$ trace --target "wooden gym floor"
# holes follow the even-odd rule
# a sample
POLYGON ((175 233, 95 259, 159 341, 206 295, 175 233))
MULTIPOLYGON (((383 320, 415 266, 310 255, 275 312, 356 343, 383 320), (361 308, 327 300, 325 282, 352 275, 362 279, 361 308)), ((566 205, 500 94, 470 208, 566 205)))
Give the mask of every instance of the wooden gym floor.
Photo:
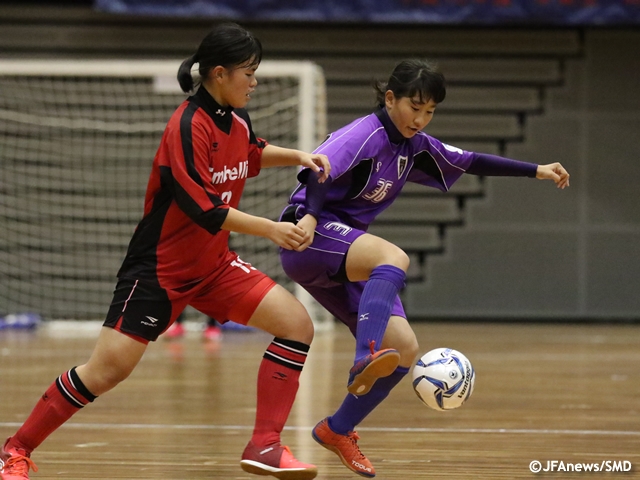
MULTIPOLYGON (((414 324, 423 352, 442 345, 457 349, 468 355, 478 373, 474 392, 468 403, 456 411, 442 413, 429 410, 418 401, 407 378, 359 428, 361 447, 376 467, 379 479, 494 479, 539 478, 640 478, 640 324, 499 324, 451 322, 414 324), (529 465, 533 460, 572 463, 628 462, 633 468, 625 473, 531 473, 529 465)), ((263 333, 227 332, 219 343, 204 343, 196 331, 190 331, 185 339, 152 343, 133 376, 79 413, 42 444, 32 457, 40 469, 31 479, 242 479, 261 478, 243 473, 239 466, 240 455, 250 436, 253 422, 256 369, 270 338, 263 333)), ((89 358, 99 326, 73 332, 66 328, 44 327, 35 332, 0 332, 0 435, 3 439, 14 432, 29 413, 36 400, 61 372, 89 358)), ((311 427, 338 406, 345 393, 347 371, 352 362, 353 341, 341 325, 332 332, 317 333, 301 382, 301 387, 283 438, 299 459, 319 465, 319 480, 360 478, 340 464, 338 458, 315 443, 310 436, 311 427)))

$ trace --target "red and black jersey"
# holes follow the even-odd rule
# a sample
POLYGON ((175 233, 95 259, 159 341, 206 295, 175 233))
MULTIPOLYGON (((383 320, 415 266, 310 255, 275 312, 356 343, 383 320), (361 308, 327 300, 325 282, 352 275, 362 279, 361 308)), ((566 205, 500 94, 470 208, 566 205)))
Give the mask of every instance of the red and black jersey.
POLYGON ((165 288, 177 288, 198 281, 218 267, 228 251, 229 231, 220 230, 230 207, 237 208, 247 178, 259 175, 262 151, 267 142, 254 136, 247 111, 220 106, 203 86, 196 93, 183 102, 169 120, 154 160, 145 198, 144 214, 131 240, 127 254, 118 276, 146 279, 158 283, 165 288))

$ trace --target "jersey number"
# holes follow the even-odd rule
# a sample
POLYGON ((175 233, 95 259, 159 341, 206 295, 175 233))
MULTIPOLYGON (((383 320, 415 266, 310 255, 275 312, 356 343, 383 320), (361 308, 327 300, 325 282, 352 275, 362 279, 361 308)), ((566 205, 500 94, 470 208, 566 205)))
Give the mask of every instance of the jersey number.
POLYGON ((363 196, 364 199, 370 201, 374 203, 378 203, 382 201, 386 196, 389 190, 393 185, 393 181, 388 181, 384 179, 378 179, 377 186, 374 191, 363 196))
POLYGON ((221 200, 226 203, 229 204, 232 196, 232 192, 230 191, 225 191, 227 192, 223 192, 221 196, 221 200))
POLYGON ((241 269, 247 273, 250 273, 251 270, 257 270, 253 267, 252 267, 250 263, 245 262, 240 259, 240 257, 237 257, 236 259, 231 262, 231 266, 237 267, 241 269))

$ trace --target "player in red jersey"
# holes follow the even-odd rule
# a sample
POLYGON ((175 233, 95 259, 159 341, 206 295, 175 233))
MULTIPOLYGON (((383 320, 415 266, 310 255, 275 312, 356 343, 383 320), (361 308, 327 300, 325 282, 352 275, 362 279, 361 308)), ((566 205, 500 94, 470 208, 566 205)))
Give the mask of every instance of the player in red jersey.
POLYGON ((279 440, 298 388, 298 381, 313 335, 313 325, 305 309, 290 293, 229 250, 228 239, 230 231, 266 237, 284 249, 304 250, 311 240, 301 228, 286 222, 276 222, 239 212, 237 208, 246 179, 257 175, 261 168, 291 165, 308 166, 326 178, 330 170, 326 156, 272 146, 254 135, 249 117, 243 109, 257 85, 255 74, 262 57, 261 43, 239 25, 223 24, 214 28, 203 40, 196 53, 180 65, 178 80, 185 93, 194 89, 191 67, 198 62, 201 84, 197 91, 179 106, 168 122, 154 160, 145 200, 144 214, 131 240, 126 257, 119 272, 113 300, 94 350, 88 362, 63 373, 45 392, 25 422, 0 450, 0 477, 4 480, 27 480, 29 469, 37 470, 29 456, 46 438, 81 408, 128 377, 141 358, 148 344, 169 328, 186 306, 190 305, 213 318, 226 319, 263 329, 275 337, 265 353, 258 372, 257 409, 254 432, 242 455, 241 466, 247 472, 292 480, 313 479, 317 474, 316 466, 299 462, 279 440))

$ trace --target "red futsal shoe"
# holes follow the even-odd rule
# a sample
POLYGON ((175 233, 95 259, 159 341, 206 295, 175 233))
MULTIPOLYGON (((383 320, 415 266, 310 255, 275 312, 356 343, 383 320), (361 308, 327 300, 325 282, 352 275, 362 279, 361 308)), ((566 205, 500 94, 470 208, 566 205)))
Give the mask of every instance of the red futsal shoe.
POLYGON ((30 459, 28 454, 23 449, 7 448, 7 446, 11 438, 9 437, 0 451, 0 480, 29 480, 29 476, 28 474, 30 467, 34 472, 38 471, 37 467, 34 462, 30 459))
POLYGON ((180 323, 174 322, 164 334, 164 338, 169 340, 174 339, 182 338, 185 334, 185 330, 184 326, 180 323))
POLYGON ((252 441, 248 443, 242 455, 241 466, 244 471, 258 475, 270 475, 282 480, 311 480, 317 476, 317 467, 314 465, 302 463, 295 458, 288 447, 277 444, 266 446, 255 446, 252 441))
POLYGON ((216 342, 220 340, 222 336, 222 331, 219 326, 215 325, 216 326, 208 326, 203 330, 202 334, 203 340, 207 341, 216 342))

